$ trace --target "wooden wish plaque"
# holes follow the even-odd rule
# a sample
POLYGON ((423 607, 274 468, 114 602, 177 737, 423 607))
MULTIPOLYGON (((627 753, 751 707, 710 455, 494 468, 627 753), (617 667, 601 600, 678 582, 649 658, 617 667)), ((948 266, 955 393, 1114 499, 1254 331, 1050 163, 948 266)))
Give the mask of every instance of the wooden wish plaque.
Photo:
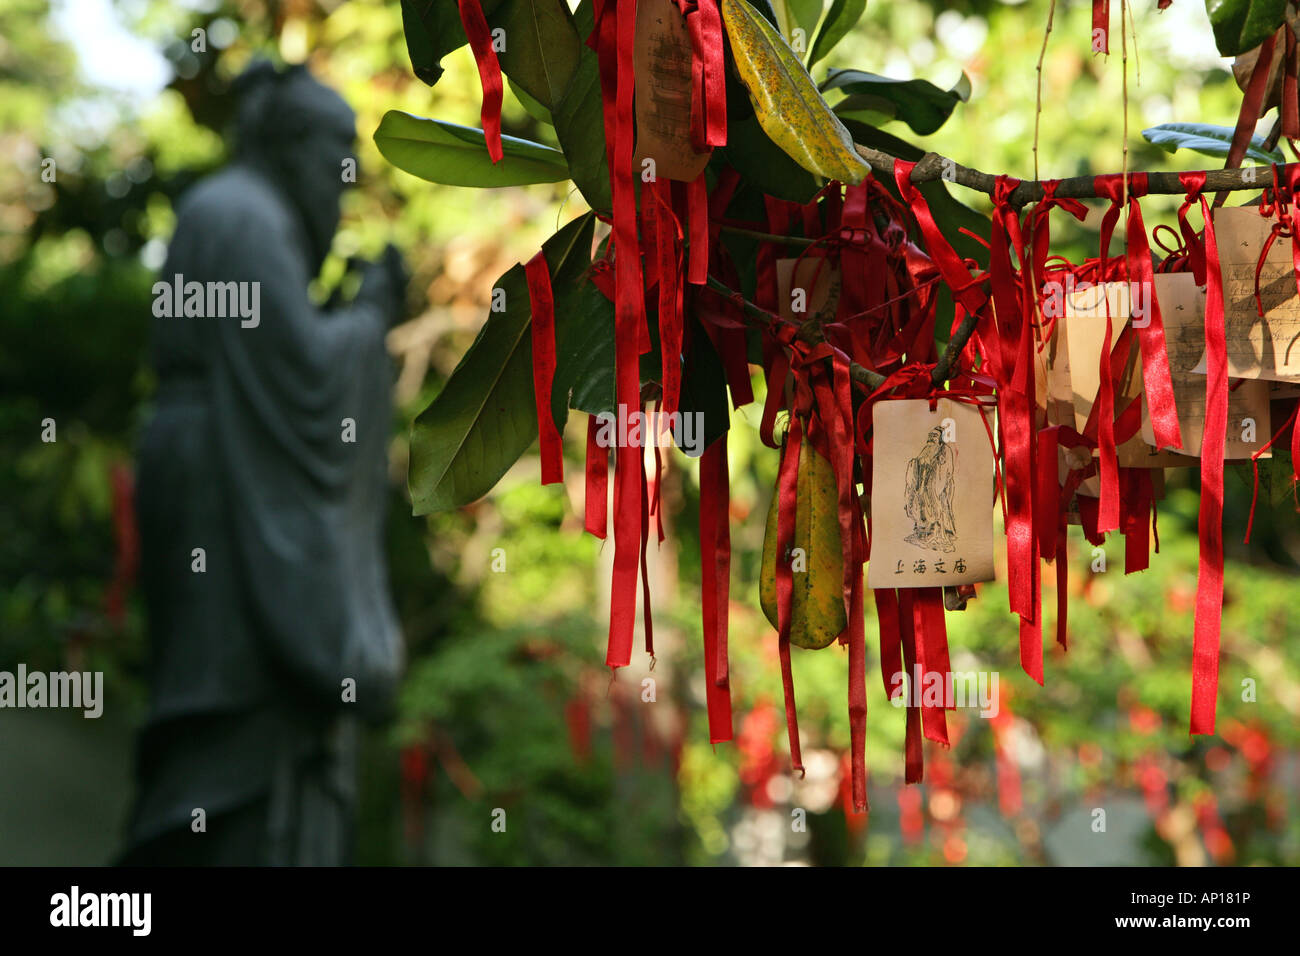
POLYGON ((868 585, 873 588, 919 588, 962 585, 993 580, 993 510, 995 459, 982 415, 992 428, 992 410, 982 411, 973 405, 942 397, 931 412, 929 399, 880 401, 873 413, 872 522, 868 585))
POLYGON ((638 0, 634 51, 636 140, 634 162, 634 172, 644 179, 647 159, 653 160, 655 177, 687 182, 695 180, 709 162, 712 150, 696 151, 691 138, 692 75, 692 46, 686 20, 672 0, 638 0))

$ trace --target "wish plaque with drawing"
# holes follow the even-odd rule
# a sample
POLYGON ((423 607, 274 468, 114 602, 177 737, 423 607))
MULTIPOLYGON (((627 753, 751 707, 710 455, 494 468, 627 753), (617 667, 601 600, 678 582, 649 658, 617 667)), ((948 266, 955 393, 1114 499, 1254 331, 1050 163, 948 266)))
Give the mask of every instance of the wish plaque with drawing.
POLYGON ((932 412, 928 399, 879 402, 873 413, 872 522, 868 585, 873 588, 921 588, 962 585, 994 579, 992 543, 995 463, 989 435, 994 423, 988 410, 988 430, 976 406, 941 397, 932 412))

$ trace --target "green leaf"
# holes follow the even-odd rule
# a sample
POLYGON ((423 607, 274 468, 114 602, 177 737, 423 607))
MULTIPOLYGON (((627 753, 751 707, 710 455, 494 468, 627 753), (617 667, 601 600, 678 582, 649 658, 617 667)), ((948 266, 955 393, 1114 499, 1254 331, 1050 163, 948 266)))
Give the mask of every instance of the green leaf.
POLYGON ((373 136, 383 157, 400 169, 430 182, 460 186, 493 187, 562 181, 569 178, 569 170, 561 151, 529 141, 502 135, 504 159, 495 165, 489 156, 482 130, 414 116, 400 111, 388 111, 373 136))
POLYGON ((550 110, 531 96, 512 79, 508 85, 512 93, 527 113, 540 122, 553 126, 553 119, 550 110))
POLYGON ((822 22, 809 54, 808 63, 809 68, 829 53, 838 43, 857 23, 866 7, 866 0, 833 0, 831 7, 822 22))
MULTIPOLYGON (((1149 142, 1172 154, 1181 147, 1206 155, 1221 157, 1227 156, 1234 133, 1233 128, 1200 123, 1168 123, 1143 130, 1142 135, 1149 142)), ((1261 163, 1286 163, 1285 157, 1280 149, 1266 150, 1263 136, 1253 135, 1245 155, 1261 163)))
POLYGON ((802 30, 802 52, 808 52, 823 11, 822 0, 773 0, 772 7, 776 17, 776 24, 796 52, 801 50, 795 43, 795 29, 802 30))
MULTIPOLYGON (((443 57, 468 43, 460 17, 456 0, 400 0, 403 28, 413 72, 420 80, 430 86, 435 84, 444 72, 441 63, 443 57)), ((486 18, 490 19, 503 0, 480 0, 486 18)))
MULTIPOLYGON (((568 162, 571 177, 591 209, 607 212, 611 210, 612 203, 605 143, 603 110, 598 66, 596 54, 583 43, 580 50, 579 62, 567 88, 552 111, 557 138, 568 162)), ((582 0, 574 15, 574 24, 580 37, 589 36, 594 24, 591 0, 582 0)))
POLYGON ((818 180, 809 172, 798 164, 768 137, 753 114, 744 119, 734 119, 729 111, 727 144, 724 148, 726 161, 740 173, 744 182, 765 193, 781 199, 807 204, 820 187, 818 180))
POLYGON ((832 70, 821 86, 822 93, 838 89, 849 95, 834 107, 838 114, 865 112, 876 114, 884 120, 901 119, 918 135, 928 135, 937 131, 949 117, 958 103, 968 101, 971 89, 969 79, 965 74, 951 90, 944 90, 925 80, 896 80, 862 70, 832 70))
POLYGON ((818 175, 856 185, 870 172, 870 167, 857 153, 847 130, 819 93, 807 71, 781 35, 744 0, 722 0, 721 8, 731 52, 760 124, 769 138, 805 169, 818 175))
POLYGON ((528 295, 523 265, 516 265, 495 283, 505 294, 506 312, 490 314, 476 340, 432 403, 417 417, 412 429, 408 482, 414 514, 421 515, 462 506, 486 494, 538 436, 533 397, 528 295))
POLYGON ((1219 52, 1225 56, 1235 56, 1253 49, 1261 44, 1281 26, 1285 19, 1286 0, 1206 0, 1205 4, 1219 52))
MULTIPOLYGON (((1273 458, 1258 458, 1259 502, 1274 508, 1292 496, 1292 468, 1289 450, 1279 449, 1274 445, 1273 458)), ((1255 473, 1250 462, 1228 462, 1225 469, 1236 476, 1246 488, 1250 489, 1253 495, 1255 487, 1255 473)), ((1260 527, 1257 520, 1256 528, 1260 527)))
POLYGON ((615 353, 613 305, 589 280, 576 285, 565 295, 556 297, 556 333, 557 363, 551 396, 552 414, 558 429, 564 429, 569 407, 591 414, 615 411, 615 353))
MULTIPOLYGON (((416 419, 412 429, 408 480, 414 514, 421 515, 463 506, 486 494, 538 436, 532 372, 531 313, 524 267, 516 264, 495 285, 505 293, 505 312, 491 312, 475 341, 434 400, 416 419)), ((567 288, 589 263, 590 239, 595 219, 589 214, 563 227, 542 246, 556 286, 567 288)), ((557 327, 562 317, 557 309, 557 327)))
MULTIPOLYGON (((679 406, 682 416, 698 414, 703 424, 703 440, 698 449, 700 453, 729 430, 731 414, 724 367, 708 335, 698 319, 691 316, 688 320, 687 336, 690 342, 685 358, 679 406)), ((682 448, 683 453, 691 454, 692 449, 682 448)))
POLYGON ((513 86, 517 85, 549 110, 553 110, 568 87, 578 67, 583 45, 573 24, 572 18, 565 0, 507 0, 492 25, 504 29, 507 42, 504 50, 498 54, 502 70, 509 76, 513 86))

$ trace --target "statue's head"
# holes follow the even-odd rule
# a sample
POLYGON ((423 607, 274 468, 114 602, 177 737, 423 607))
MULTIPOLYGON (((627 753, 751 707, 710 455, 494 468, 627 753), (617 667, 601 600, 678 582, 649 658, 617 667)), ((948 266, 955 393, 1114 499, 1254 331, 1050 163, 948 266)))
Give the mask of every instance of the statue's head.
POLYGON ((267 61, 257 61, 237 78, 234 89, 239 100, 236 133, 239 156, 268 172, 301 215, 312 251, 314 272, 328 253, 339 218, 339 205, 343 189, 356 178, 344 175, 346 160, 355 173, 355 114, 342 97, 313 78, 302 64, 279 70, 267 61))

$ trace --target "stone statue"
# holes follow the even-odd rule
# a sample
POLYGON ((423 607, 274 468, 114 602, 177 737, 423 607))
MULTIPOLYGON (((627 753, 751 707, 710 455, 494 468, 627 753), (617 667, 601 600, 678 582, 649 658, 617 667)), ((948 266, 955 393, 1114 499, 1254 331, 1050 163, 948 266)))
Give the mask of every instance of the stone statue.
POLYGON ((386 448, 391 421, 391 368, 384 347, 385 332, 401 315, 406 279, 396 249, 363 268, 359 292, 348 306, 319 308, 307 294, 337 230, 342 191, 354 176, 355 115, 343 100, 298 66, 280 71, 262 62, 238 79, 237 156, 233 163, 195 186, 179 203, 176 229, 154 300, 153 358, 159 381, 156 407, 139 449, 137 505, 142 541, 142 579, 151 647, 151 707, 137 746, 137 794, 123 864, 340 864, 350 859, 356 719, 382 719, 389 711, 401 667, 402 645, 390 597, 382 532, 387 499, 386 448))

